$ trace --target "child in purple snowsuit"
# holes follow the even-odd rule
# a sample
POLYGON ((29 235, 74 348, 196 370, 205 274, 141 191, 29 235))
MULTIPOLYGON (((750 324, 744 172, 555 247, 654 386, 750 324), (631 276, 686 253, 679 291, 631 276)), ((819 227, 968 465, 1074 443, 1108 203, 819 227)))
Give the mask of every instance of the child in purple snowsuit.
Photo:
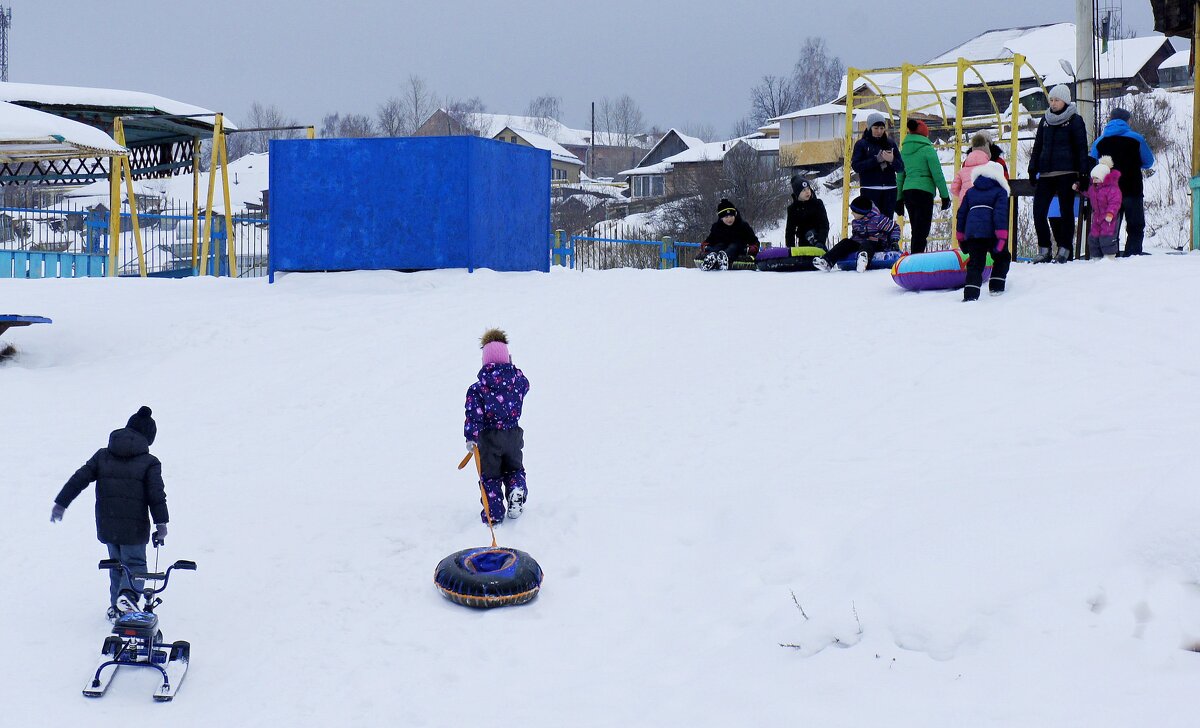
POLYGON ((468 451, 478 447, 481 467, 482 484, 487 497, 487 511, 481 511, 481 519, 486 523, 489 512, 493 524, 502 522, 507 514, 510 519, 521 516, 527 493, 526 472, 523 466, 523 431, 519 425, 523 402, 530 385, 524 374, 512 364, 505 332, 495 329, 486 332, 481 340, 483 365, 478 374, 477 381, 470 386, 466 394, 464 434, 468 451))
POLYGON ((1097 259, 1109 256, 1117 257, 1118 252, 1118 237, 1119 213, 1123 203, 1123 197, 1118 185, 1121 173, 1113 168, 1113 159, 1108 156, 1102 156, 1098 165, 1090 173, 1092 182, 1086 193, 1092 211, 1088 239, 1088 258, 1097 259))

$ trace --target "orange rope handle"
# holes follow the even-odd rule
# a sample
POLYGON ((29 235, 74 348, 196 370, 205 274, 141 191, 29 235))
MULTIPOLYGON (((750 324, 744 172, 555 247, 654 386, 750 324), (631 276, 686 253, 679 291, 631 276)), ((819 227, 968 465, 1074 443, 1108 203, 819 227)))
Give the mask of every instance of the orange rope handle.
POLYGON ((481 464, 477 445, 471 449, 458 465, 459 470, 463 469, 469 460, 473 458, 475 462, 478 479, 478 483, 490 532, 492 537, 491 547, 497 547, 497 543, 490 513, 490 506, 483 483, 481 464))

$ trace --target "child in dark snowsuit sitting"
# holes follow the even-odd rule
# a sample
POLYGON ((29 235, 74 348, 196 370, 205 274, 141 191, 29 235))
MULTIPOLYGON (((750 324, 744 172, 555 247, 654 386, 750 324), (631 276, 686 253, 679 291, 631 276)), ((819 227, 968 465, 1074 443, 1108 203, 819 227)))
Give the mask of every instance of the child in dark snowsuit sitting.
MULTIPOLYGON (((126 427, 111 432, 107 447, 99 450, 69 479, 56 497, 51 516, 51 522, 60 521, 71 502, 92 482, 97 482, 95 514, 98 539, 107 546, 109 559, 118 559, 132 574, 147 573, 146 544, 151 540, 150 517, 156 525, 153 537, 155 547, 164 543, 169 519, 160 461, 148 451, 154 440, 157 428, 150 407, 142 406, 128 421, 126 427)), ((142 587, 142 579, 130 580, 122 570, 110 570, 110 606, 108 616, 113 620, 122 613, 136 611, 142 587)))
POLYGON ((727 270, 734 261, 744 256, 757 256, 759 249, 759 241, 752 227, 742 219, 736 207, 727 199, 722 198, 718 206, 718 221, 712 224, 708 235, 701 245, 699 264, 705 270, 727 270))
POLYGON ((531 386, 524 374, 512 364, 505 332, 491 328, 481 339, 483 364, 476 382, 470 386, 466 394, 464 435, 468 452, 478 448, 483 486, 487 499, 487 509, 481 512, 481 519, 486 523, 489 512, 493 524, 502 522, 507 514, 510 519, 521 516, 527 495, 526 472, 523 466, 523 430, 519 425, 524 397, 531 386))
POLYGON ((987 255, 992 255, 993 265, 989 285, 992 296, 1004 293, 1007 273, 1011 262, 1011 254, 1008 248, 1008 209, 1009 189, 1003 168, 997 162, 988 162, 971 169, 972 185, 963 198, 957 213, 956 234, 962 249, 969 257, 963 301, 976 301, 979 297, 987 255))
POLYGON ((856 269, 860 272, 866 271, 873 253, 899 249, 900 230, 891 217, 883 214, 868 197, 860 195, 849 206, 854 219, 851 225, 851 237, 838 243, 823 256, 812 259, 816 270, 829 271, 840 260, 854 251, 858 250, 856 269))

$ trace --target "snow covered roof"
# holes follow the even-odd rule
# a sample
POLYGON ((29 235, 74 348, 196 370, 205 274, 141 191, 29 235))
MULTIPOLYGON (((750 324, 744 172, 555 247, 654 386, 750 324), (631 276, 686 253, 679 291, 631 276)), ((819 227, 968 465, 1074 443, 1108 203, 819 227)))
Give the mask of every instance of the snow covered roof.
POLYGON ((6 102, 0 102, 0 161, 31 161, 76 156, 99 156, 127 153, 109 135, 91 126, 6 102))
MULTIPOLYGON (((591 143, 592 132, 588 130, 573 129, 550 117, 536 117, 502 114, 479 113, 471 115, 472 120, 478 120, 481 127, 480 134, 487 138, 493 138, 506 127, 516 130, 529 130, 542 129, 546 131, 544 136, 560 145, 587 146, 591 143)), ((622 146, 622 135, 612 132, 597 131, 595 143, 602 146, 622 146)))
MULTIPOLYGON (((770 120, 777 123, 783 120, 805 117, 838 114, 845 114, 846 110, 845 104, 831 103, 826 103, 804 109, 777 117, 770 120)), ((872 109, 855 108, 854 113, 854 120, 865 122, 866 118, 877 111, 872 109)))
POLYGON ((727 153, 740 144, 744 144, 757 151, 779 151, 779 139, 747 138, 743 137, 725 141, 701 143, 686 150, 666 158, 656 164, 624 171, 619 174, 626 175, 664 174, 671 172, 675 164, 698 163, 722 161, 727 153))
POLYGON ((1110 41, 1107 51, 1100 55, 1097 76, 1101 79, 1111 78, 1124 79, 1131 78, 1144 68, 1150 61, 1169 41, 1162 35, 1156 36, 1139 37, 1110 41))
MULTIPOLYGON (((643 157, 642 161, 652 156, 660 145, 661 145, 673 134, 687 147, 687 151, 704 147, 707 143, 698 138, 683 134, 672 127, 643 157)), ((661 174, 670 170, 671 166, 670 162, 677 154, 652 165, 642 166, 641 161, 635 168, 618 173, 622 175, 647 174, 661 174)))
POLYGON ((498 138, 506 129, 519 136, 535 148, 542 149, 550 152, 553 160, 583 166, 583 162, 576 156, 555 141, 539 133, 526 129, 515 128, 510 126, 505 126, 491 138, 498 138))
MULTIPOLYGON (((214 122, 214 111, 159 96, 142 92, 108 89, 7 82, 0 82, 0 101, 59 106, 84 106, 160 113, 174 115, 208 115, 200 121, 214 122)), ((231 122, 225 120, 226 128, 236 128, 231 122)))
POLYGON ((1183 50, 1176 52, 1159 65, 1159 69, 1182 67, 1191 66, 1190 50, 1183 50))

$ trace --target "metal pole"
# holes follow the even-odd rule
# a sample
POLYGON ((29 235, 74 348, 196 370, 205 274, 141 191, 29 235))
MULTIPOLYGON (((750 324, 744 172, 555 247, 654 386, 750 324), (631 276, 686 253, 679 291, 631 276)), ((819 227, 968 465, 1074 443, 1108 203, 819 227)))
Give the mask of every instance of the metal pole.
POLYGON ((595 123, 595 102, 591 102, 591 131, 588 161, 588 177, 595 180, 594 169, 594 158, 595 136, 596 132, 595 123))
POLYGON ((1095 138, 1095 70, 1093 48, 1095 35, 1094 30, 1094 19, 1095 15, 1094 0, 1076 0, 1076 66, 1077 86, 1075 95, 1079 113, 1084 121, 1088 140, 1095 138))
MULTIPOLYGON (((1200 95, 1193 90, 1193 134, 1192 157, 1192 176, 1200 176, 1200 126, 1197 122, 1200 118, 1200 95)), ((1200 79, 1200 33, 1200 4, 1195 4, 1194 9, 1193 38, 1192 43, 1193 67, 1193 89, 1195 89, 1196 79, 1200 79)))

